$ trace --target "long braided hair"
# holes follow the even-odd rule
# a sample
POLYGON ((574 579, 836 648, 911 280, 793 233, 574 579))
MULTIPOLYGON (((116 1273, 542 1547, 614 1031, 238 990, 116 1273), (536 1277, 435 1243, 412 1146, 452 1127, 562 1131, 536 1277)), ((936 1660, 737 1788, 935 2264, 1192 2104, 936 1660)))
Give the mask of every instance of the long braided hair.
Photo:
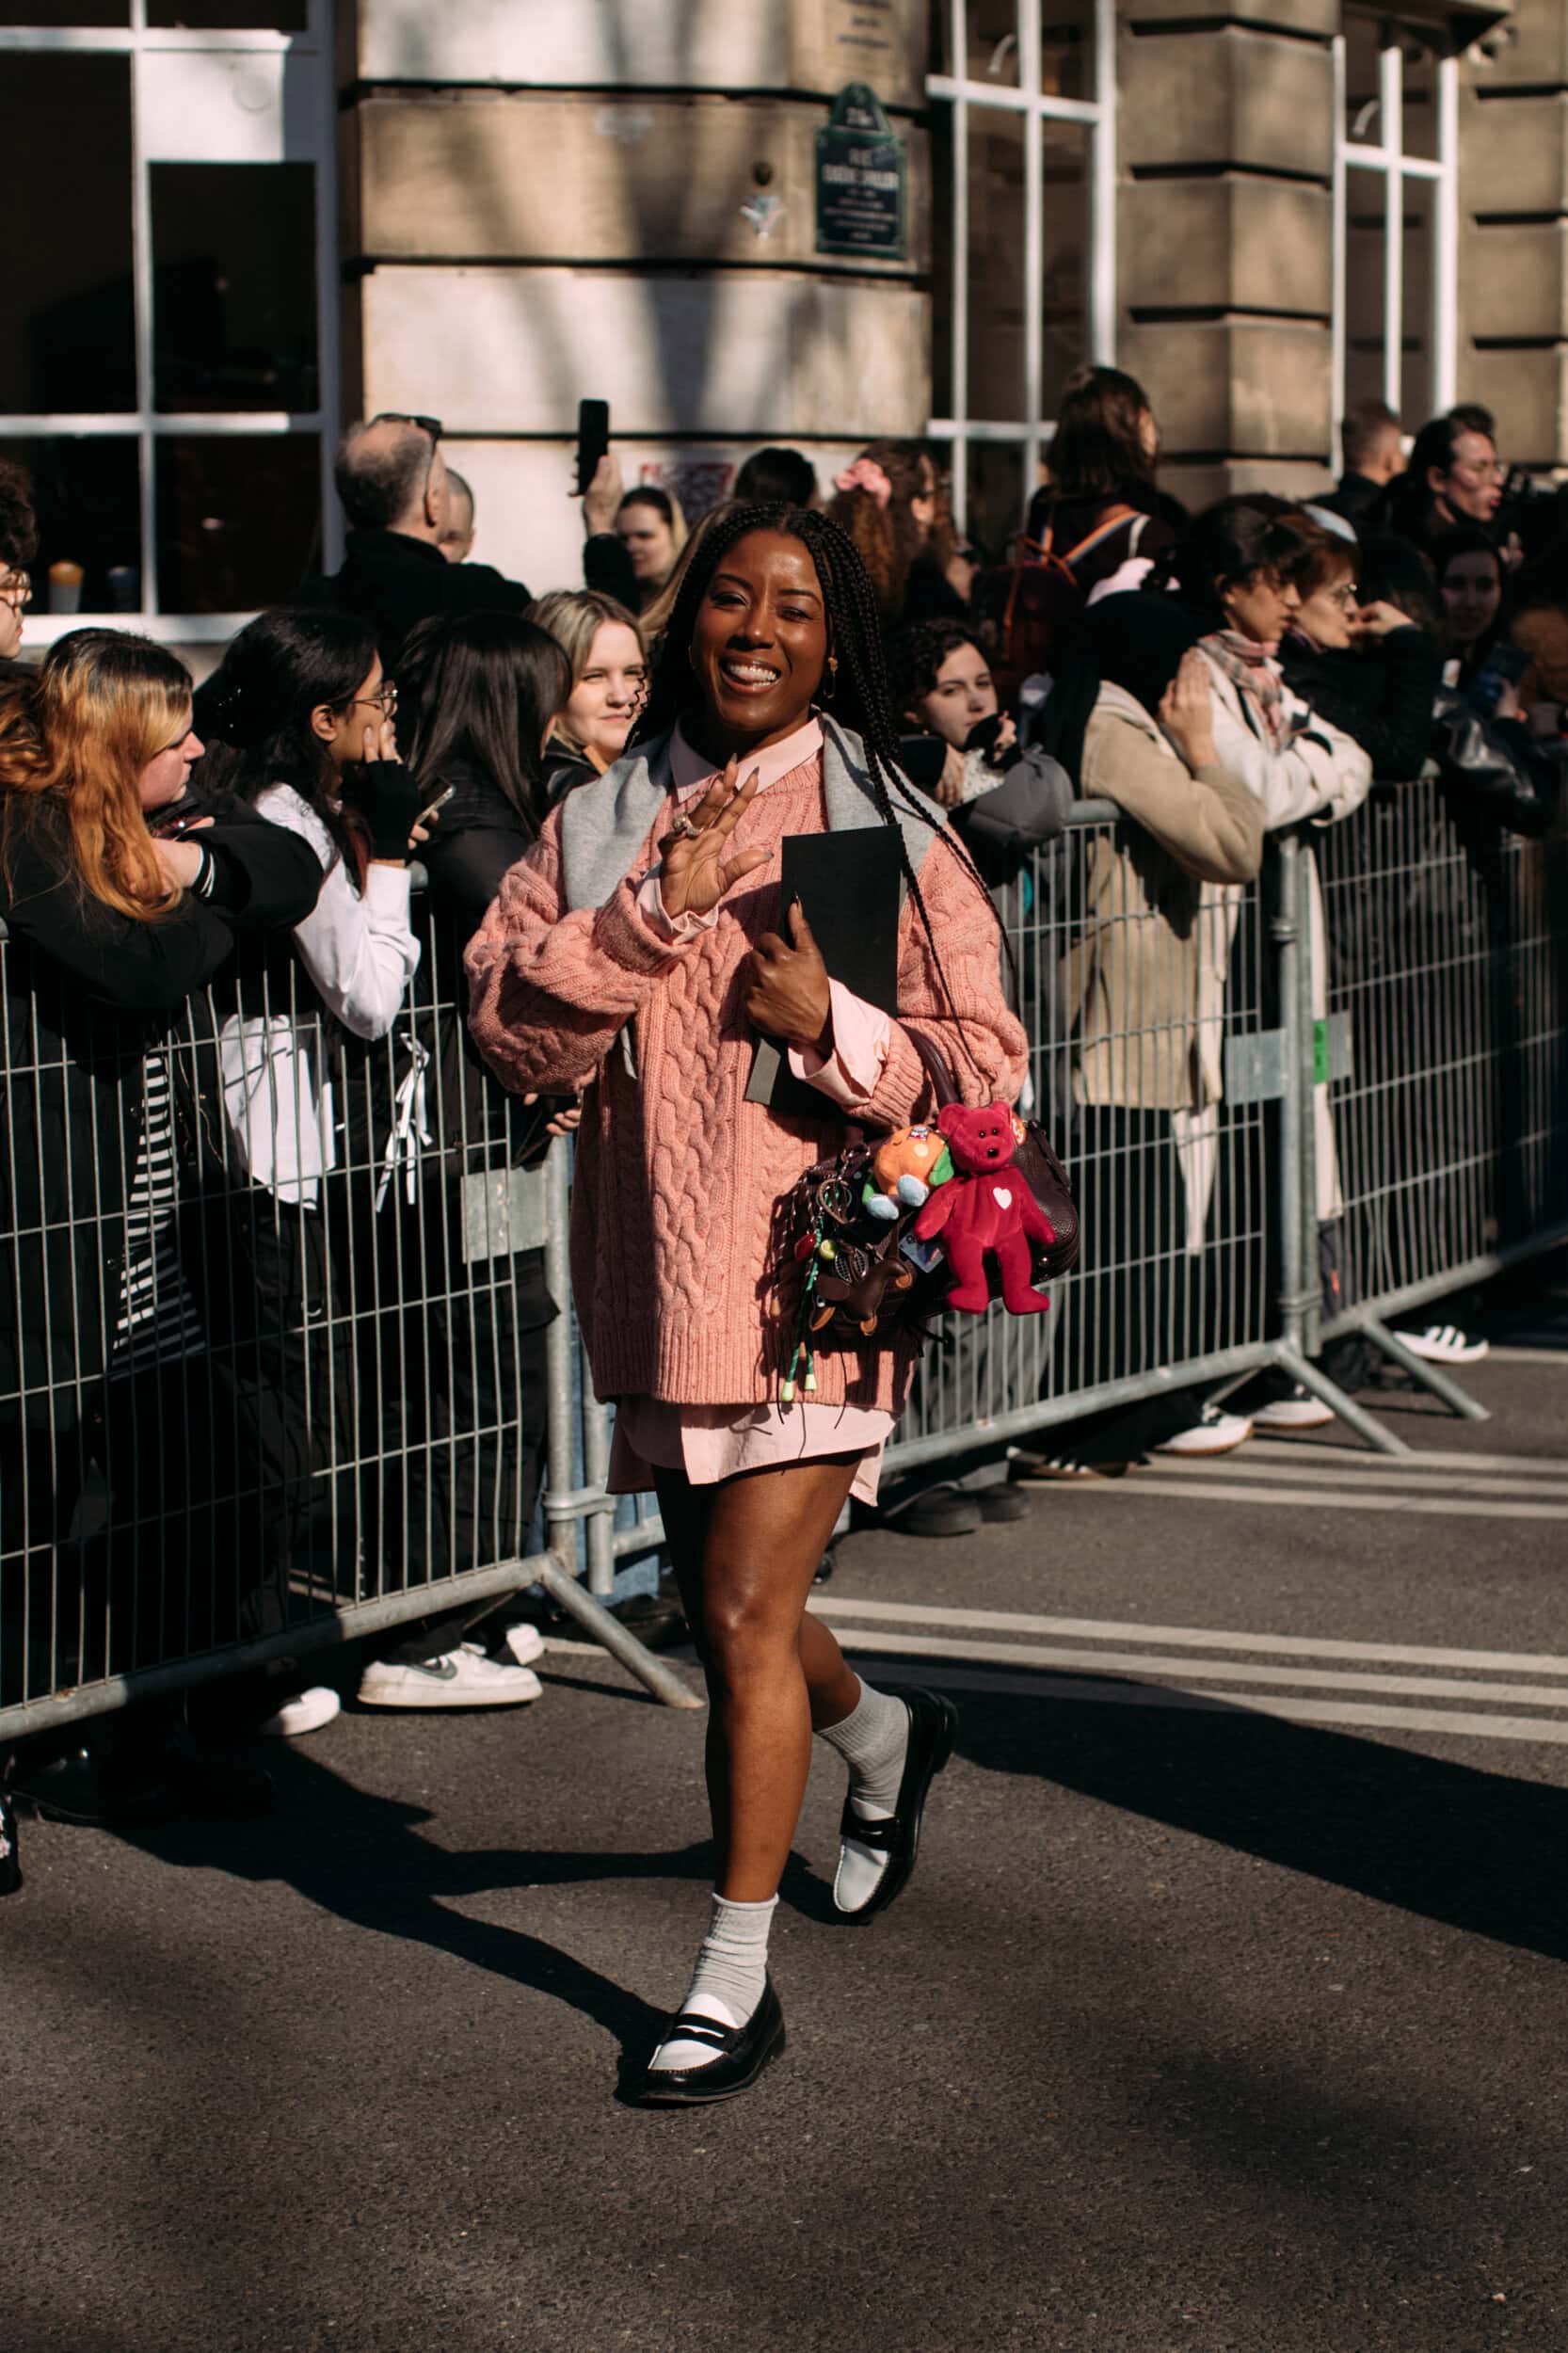
POLYGON ((925 821, 972 880, 1012 963, 1011 947, 983 879, 952 828, 933 823, 930 807, 900 772, 898 734, 888 688, 877 600, 860 555, 844 531, 825 514, 790 504, 740 504, 711 526, 685 573, 660 644, 642 712, 629 740, 637 744, 666 732, 697 705, 701 695, 689 660, 699 608, 714 573, 740 539, 760 531, 797 538, 810 555, 824 597, 828 652, 838 661, 828 714, 860 736, 872 803, 883 823, 895 828, 905 880, 920 917, 964 1053, 977 1076, 983 1076, 967 1043, 916 871, 899 823, 900 808, 925 821))

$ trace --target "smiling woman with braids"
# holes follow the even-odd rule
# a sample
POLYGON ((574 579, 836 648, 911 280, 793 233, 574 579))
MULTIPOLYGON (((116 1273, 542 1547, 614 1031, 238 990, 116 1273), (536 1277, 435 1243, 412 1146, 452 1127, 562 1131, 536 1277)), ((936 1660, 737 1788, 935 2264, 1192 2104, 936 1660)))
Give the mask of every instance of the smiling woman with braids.
POLYGON ((1027 1045, 1000 987, 998 932, 984 890, 937 809, 899 776, 875 600, 855 549, 831 520, 798 508, 746 506, 713 527, 681 585, 632 749, 553 812, 537 845, 511 872, 468 955, 472 1032, 493 1068, 515 1089, 565 1093, 598 1080, 582 1131, 572 1225, 575 1290, 598 1394, 618 1401, 615 1485, 655 1488, 710 1689, 708 1774, 718 1867, 712 1917, 684 2004, 640 2078, 643 2099, 696 2102, 743 2091, 783 2043, 783 2020, 766 1971, 767 1932, 803 1797, 813 1729, 840 1753, 851 1774, 834 1900, 842 1915, 863 1918, 888 1904, 909 1878, 926 1790, 952 1745, 953 1710, 928 1693, 891 1698, 860 1682, 806 1603, 822 1549, 850 1492, 873 1496, 881 1449, 907 1393, 911 1344, 821 1358, 819 1397, 800 1406, 778 1401, 785 1337, 770 1294, 768 1239, 776 1202, 839 1144, 842 1116, 888 1128, 933 1108, 914 1029, 942 1052, 966 1100, 1013 1099, 1023 1080, 1027 1045), (782 909, 776 875, 782 837, 880 823, 898 827, 909 884, 900 929, 898 1019, 882 1015, 831 982, 799 908, 782 909), (758 1032, 787 1044, 793 1070, 823 1095, 821 1117, 783 1116, 744 1097, 758 1032))

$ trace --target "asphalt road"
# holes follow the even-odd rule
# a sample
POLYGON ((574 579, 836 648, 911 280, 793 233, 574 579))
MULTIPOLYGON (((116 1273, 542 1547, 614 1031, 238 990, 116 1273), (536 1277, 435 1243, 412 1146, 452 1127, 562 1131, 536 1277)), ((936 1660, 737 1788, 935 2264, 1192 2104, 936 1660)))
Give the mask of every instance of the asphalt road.
POLYGON ((568 2353, 1478 2353, 1496 2345, 1560 2353, 1568 2336, 1568 1936, 1562 1869, 1568 1844, 1568 1278, 1559 1267, 1494 1318, 1512 1346, 1470 1380, 1495 1418, 1464 1425, 1414 1398, 1384 1401, 1416 1458, 1395 1464, 1318 1438, 1037 1497, 1031 1522, 957 1545, 853 1537, 822 1603, 875 1673, 942 1680, 966 1707, 962 1750, 934 1800, 920 1871, 896 1910, 863 1931, 836 1927, 826 1907, 841 1781, 819 1759, 774 1942, 791 2048, 753 2095, 724 2109, 649 2115, 616 2104, 616 2066, 680 1992, 705 1905, 700 1717, 660 1710, 595 1656, 552 1653, 545 1698, 529 1712, 449 1719, 352 1714, 279 1756, 276 1815, 247 1826, 176 1826, 137 1839, 28 1824, 25 1889, 0 1908, 0 2103, 8 2158, 0 2226, 0 2342, 9 2353, 488 2353, 504 2346, 568 2353))

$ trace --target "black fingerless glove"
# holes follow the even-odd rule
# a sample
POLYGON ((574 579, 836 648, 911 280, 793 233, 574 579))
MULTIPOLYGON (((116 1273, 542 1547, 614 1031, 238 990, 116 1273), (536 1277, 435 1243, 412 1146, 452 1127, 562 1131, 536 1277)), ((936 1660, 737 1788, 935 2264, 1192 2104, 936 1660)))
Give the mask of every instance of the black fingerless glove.
POLYGON ((395 760, 367 762, 359 769, 353 787, 353 803, 363 823, 369 840, 369 855, 374 859, 407 860, 409 855, 409 836, 421 808, 419 790, 404 765, 395 760))

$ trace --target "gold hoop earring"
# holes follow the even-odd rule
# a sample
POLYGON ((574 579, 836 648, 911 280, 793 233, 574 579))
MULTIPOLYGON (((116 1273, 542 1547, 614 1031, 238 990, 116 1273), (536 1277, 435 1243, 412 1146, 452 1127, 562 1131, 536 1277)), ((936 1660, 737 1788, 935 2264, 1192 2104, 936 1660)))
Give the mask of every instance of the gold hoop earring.
POLYGON ((824 703, 831 702, 836 695, 839 664, 837 657, 829 654, 826 661, 825 669, 826 683, 819 688, 819 699, 824 703))

